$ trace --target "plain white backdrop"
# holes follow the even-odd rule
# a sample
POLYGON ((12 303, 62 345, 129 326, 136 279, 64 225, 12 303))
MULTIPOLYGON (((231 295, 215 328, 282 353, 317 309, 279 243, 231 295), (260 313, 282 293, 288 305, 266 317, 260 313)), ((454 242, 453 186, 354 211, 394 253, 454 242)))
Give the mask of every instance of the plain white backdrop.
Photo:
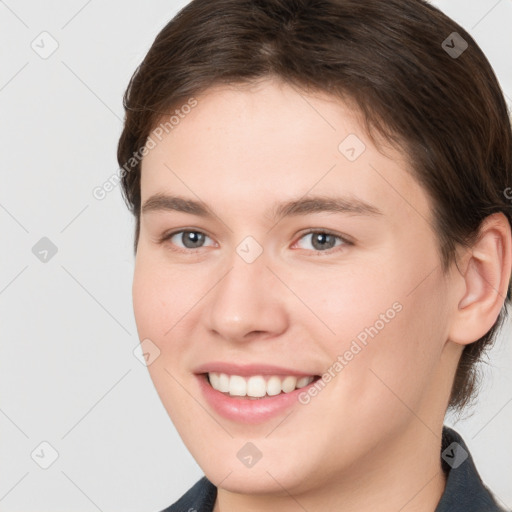
MULTIPOLYGON (((130 78, 160 30, 186 2, 171 0, 131 1, 65 0, 30 1, 0 0, 0 136, 1 146, 0 231, 3 248, 0 269, 0 512, 94 511, 157 512, 176 500, 203 474, 182 443, 159 400, 146 369, 132 352, 139 342, 132 310, 131 289, 133 266, 133 220, 125 206, 118 186, 99 201, 92 191, 118 172, 116 150, 123 119, 122 96, 130 78)), ((512 509, 512 328, 509 322, 489 356, 479 401, 468 418, 447 418, 446 423, 455 427, 468 444, 483 479, 507 508, 512 509)), ((512 0, 446 0, 433 2, 468 30, 486 53, 512 106, 512 0)))

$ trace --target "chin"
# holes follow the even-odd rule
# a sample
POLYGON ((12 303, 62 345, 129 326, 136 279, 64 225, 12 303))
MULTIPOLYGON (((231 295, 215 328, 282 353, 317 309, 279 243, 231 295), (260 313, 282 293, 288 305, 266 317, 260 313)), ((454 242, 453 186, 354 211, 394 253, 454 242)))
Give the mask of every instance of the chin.
POLYGON ((274 464, 269 467, 263 466, 257 471, 255 467, 246 469, 232 469, 221 473, 217 468, 201 466, 207 478, 215 485, 230 492, 234 493, 256 495, 263 495, 288 496, 288 492, 297 493, 292 489, 303 489, 303 485, 306 480, 306 475, 302 478, 296 474, 290 474, 293 468, 277 468, 274 464))

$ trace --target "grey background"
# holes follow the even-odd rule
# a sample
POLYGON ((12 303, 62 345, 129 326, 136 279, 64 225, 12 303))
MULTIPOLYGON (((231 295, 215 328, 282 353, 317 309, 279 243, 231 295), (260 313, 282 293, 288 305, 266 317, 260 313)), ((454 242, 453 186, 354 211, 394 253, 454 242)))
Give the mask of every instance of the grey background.
MULTIPOLYGON (((122 127, 122 96, 130 77, 160 30, 185 2, 154 0, 148 3, 88 0, 10 1, 0 1, 0 139, 2 147, 0 202, 1 263, 0 268, 0 325, 2 338, 0 360, 0 511, 158 511, 172 503, 203 474, 186 450, 162 406, 146 370, 133 353, 138 341, 131 300, 133 221, 123 202, 117 186, 102 201, 93 197, 93 190, 118 172, 115 150, 122 127), (50 251, 43 263, 32 251, 37 242, 50 251), (31 46, 48 53, 55 40, 59 46, 49 58, 42 58, 31 46), (47 237, 58 251, 53 255, 42 238, 47 237), (46 470, 39 466, 51 463, 54 449, 59 456, 46 470)), ((479 403, 468 418, 446 418, 463 435, 471 450, 483 479, 508 508, 512 508, 512 346, 510 339, 512 327, 509 322, 489 357, 479 403)), ((511 104, 512 92, 512 0, 448 0, 434 2, 471 33, 489 57, 511 104)))

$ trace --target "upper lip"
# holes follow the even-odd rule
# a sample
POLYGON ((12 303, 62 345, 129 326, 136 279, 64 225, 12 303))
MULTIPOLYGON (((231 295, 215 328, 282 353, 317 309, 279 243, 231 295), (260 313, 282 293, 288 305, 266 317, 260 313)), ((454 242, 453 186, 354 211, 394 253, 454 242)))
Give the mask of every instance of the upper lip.
POLYGON ((230 375, 248 376, 261 375, 285 375, 302 377, 303 376, 314 376, 318 374, 311 372, 306 372, 284 367, 272 365, 254 363, 250 364, 239 364, 217 361, 202 364, 192 371, 196 374, 202 374, 212 372, 224 373, 230 375))

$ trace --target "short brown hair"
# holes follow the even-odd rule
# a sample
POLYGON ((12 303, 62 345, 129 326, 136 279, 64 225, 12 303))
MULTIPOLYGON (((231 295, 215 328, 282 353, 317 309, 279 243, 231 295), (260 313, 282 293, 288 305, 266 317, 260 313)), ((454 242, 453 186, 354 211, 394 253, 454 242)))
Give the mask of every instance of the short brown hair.
MULTIPOLYGON (((136 221, 134 248, 137 252, 140 226, 140 161, 132 156, 145 146, 148 137, 162 117, 191 97, 219 84, 246 84, 274 76, 302 90, 322 91, 355 102, 363 116, 369 135, 373 128, 408 156, 412 165, 411 173, 424 188, 431 201, 444 271, 454 261, 456 246, 469 247, 475 240, 482 221, 492 213, 503 212, 512 225, 511 203, 505 192, 512 184, 512 133, 506 103, 491 65, 472 37, 460 26, 433 6, 422 0, 192 0, 161 30, 143 61, 132 76, 124 96, 125 124, 119 142, 117 155, 119 164, 125 171, 122 176, 123 196, 136 221)), ((509 285, 505 303, 494 325, 485 336, 465 347, 458 366, 448 407, 459 411, 475 397, 479 379, 477 365, 485 348, 491 345, 503 323, 511 300, 511 289, 509 285)))

